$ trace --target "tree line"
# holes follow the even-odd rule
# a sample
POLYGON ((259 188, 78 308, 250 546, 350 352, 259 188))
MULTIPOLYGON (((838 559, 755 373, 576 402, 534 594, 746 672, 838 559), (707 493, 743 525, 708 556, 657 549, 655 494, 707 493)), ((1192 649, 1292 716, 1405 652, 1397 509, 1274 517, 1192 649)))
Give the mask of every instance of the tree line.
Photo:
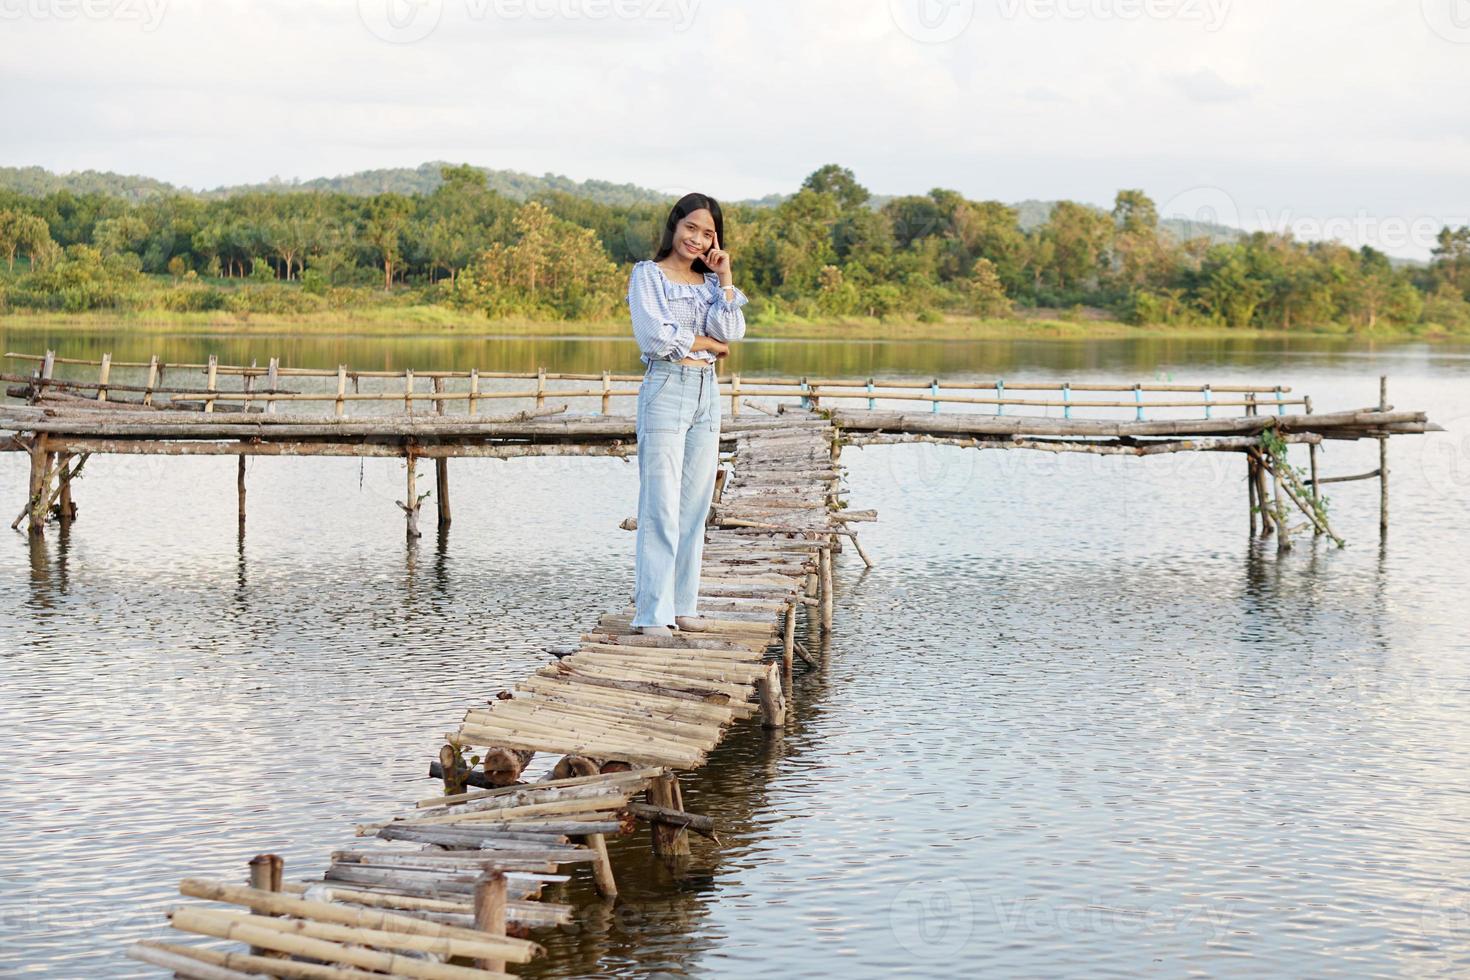
MULTIPOLYGON (((1140 190, 1121 190, 1111 211, 1069 201, 1058 202, 1043 223, 1024 229, 1015 208, 941 189, 877 202, 846 168, 828 164, 810 175, 797 192, 773 204, 737 204, 726 209, 726 237, 757 318, 945 317, 1005 318, 1045 310, 1099 309, 1132 323, 1272 329, 1429 329, 1470 333, 1470 228, 1443 228, 1429 265, 1401 269, 1375 248, 1299 242, 1286 233, 1256 232, 1222 242, 1216 234, 1182 235, 1161 223, 1156 204, 1140 190)), ((592 320, 620 316, 628 266, 652 254, 669 205, 636 200, 612 203, 554 190, 520 202, 491 188, 483 170, 447 165, 435 190, 418 194, 251 191, 217 199, 172 192, 133 202, 108 193, 61 190, 37 196, 0 191, 0 309, 65 310, 146 309, 293 313, 381 304, 441 304, 497 317, 592 320)))

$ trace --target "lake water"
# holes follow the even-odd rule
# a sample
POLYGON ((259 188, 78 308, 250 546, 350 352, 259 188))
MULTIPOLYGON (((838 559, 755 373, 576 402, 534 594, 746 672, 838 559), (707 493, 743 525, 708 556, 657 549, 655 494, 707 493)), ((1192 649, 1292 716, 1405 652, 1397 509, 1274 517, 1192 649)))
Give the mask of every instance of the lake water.
MULTIPOLYGON (((1470 349, 1303 340, 920 343, 760 342, 739 344, 731 366, 745 374, 1278 383, 1312 394, 1318 411, 1374 405, 1382 372, 1397 407, 1425 409, 1450 432, 1393 440, 1393 530, 1380 546, 1374 481, 1330 487, 1330 512, 1346 551, 1304 535, 1290 554, 1251 540, 1239 457, 1067 458, 918 445, 845 450, 852 506, 880 511, 861 534, 878 567, 839 555, 835 623, 820 670, 801 673, 788 729, 739 729, 686 784, 687 806, 717 818, 723 846, 694 837, 690 864, 674 871, 650 857, 644 834, 613 845, 623 900, 605 909, 580 880, 562 896, 580 908, 576 927, 544 936, 550 955, 524 971, 530 976, 1179 976, 1427 976, 1470 972, 1470 646, 1462 608, 1470 582, 1470 349)), ((0 533, 0 973, 65 977, 158 976, 121 956, 129 940, 169 937, 161 915, 186 874, 239 878, 252 854, 278 851, 295 877, 318 873, 355 824, 432 793, 426 763, 467 704, 512 683, 631 591, 632 537, 616 525, 636 509, 636 464, 603 458, 452 462, 454 528, 406 545, 401 520, 402 464, 392 460, 251 459, 248 530, 237 535, 234 458, 97 457, 76 484, 79 522, 33 547, 23 534, 0 533)), ((54 336, 0 325, 0 347, 84 357, 247 360, 318 366, 638 371, 631 343, 571 340, 54 336)), ((1376 468, 1377 444, 1332 444, 1321 459, 1325 475, 1376 468)), ((0 499, 18 510, 25 496, 25 457, 0 453, 0 499)))

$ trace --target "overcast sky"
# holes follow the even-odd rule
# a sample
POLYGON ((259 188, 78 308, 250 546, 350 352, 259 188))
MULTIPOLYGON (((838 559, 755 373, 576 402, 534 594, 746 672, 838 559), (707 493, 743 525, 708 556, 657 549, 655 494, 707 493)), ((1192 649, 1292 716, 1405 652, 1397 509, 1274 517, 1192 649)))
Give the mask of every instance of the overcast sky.
POLYGON ((739 198, 791 191, 818 165, 840 162, 878 194, 921 193, 940 185, 979 199, 1067 198, 1108 206, 1119 187, 1142 187, 1169 213, 1380 245, 1396 255, 1424 256, 1441 223, 1470 223, 1470 0, 294 0, 0 0, 0 99, 5 125, 0 164, 139 173, 194 187, 341 173, 438 159, 739 198))

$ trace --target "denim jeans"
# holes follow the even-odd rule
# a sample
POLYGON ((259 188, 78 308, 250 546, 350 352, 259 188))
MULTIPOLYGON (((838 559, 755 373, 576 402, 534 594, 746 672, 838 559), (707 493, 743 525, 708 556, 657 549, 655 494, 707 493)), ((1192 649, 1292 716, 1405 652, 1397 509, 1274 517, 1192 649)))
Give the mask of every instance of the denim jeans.
POLYGON ((635 554, 635 611, 631 626, 675 625, 675 616, 696 616, 705 527, 711 503, 718 461, 720 406, 714 366, 698 367, 657 360, 649 363, 639 389, 636 420, 637 454, 640 481, 635 554))

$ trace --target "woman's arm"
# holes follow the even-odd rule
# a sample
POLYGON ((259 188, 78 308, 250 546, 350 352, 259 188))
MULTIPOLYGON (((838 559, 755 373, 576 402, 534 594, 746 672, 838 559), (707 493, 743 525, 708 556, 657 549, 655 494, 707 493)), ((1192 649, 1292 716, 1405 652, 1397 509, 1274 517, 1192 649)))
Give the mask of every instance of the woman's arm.
POLYGON ((695 341, 695 332, 692 327, 680 328, 675 321, 664 293, 658 270, 649 262, 636 264, 630 277, 628 299, 635 339, 641 351, 652 359, 680 360, 688 355, 695 341))
POLYGON ((734 295, 733 301, 726 298, 726 289, 716 282, 709 285, 715 297, 706 316, 705 327, 706 333, 720 341, 727 342, 738 341, 744 337, 746 326, 742 308, 746 305, 748 299, 743 292, 736 287, 728 287, 734 295))

